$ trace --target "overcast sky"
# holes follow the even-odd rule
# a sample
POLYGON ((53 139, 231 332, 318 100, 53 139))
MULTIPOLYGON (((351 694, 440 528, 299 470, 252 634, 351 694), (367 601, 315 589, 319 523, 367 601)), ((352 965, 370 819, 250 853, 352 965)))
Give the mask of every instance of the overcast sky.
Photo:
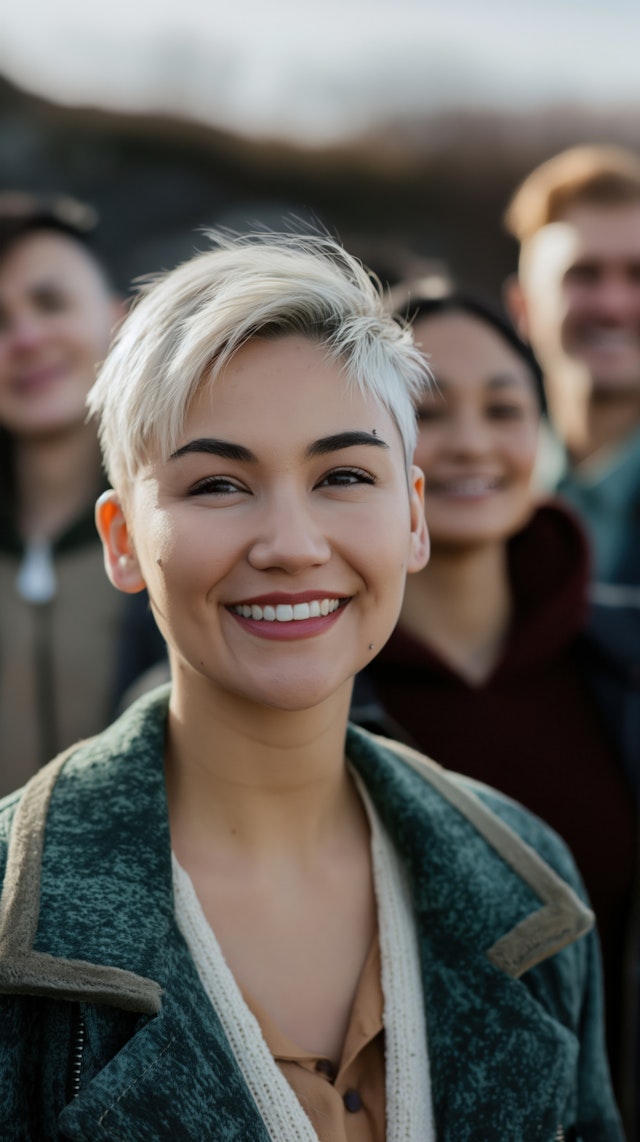
POLYGON ((123 109, 185 112, 201 120, 242 131, 316 141, 348 135, 387 115, 471 104, 517 106, 571 99, 597 107, 640 101, 640 2, 633 0, 575 0, 225 0, 103 0, 95 6, 87 0, 18 0, 4 4, 0 20, 0 71, 37 92, 70 103, 87 103, 123 109))

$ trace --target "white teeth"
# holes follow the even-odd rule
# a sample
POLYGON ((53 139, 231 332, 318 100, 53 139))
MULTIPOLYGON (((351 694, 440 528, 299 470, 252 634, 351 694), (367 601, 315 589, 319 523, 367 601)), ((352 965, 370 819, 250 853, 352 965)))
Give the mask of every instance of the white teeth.
POLYGON ((245 618, 250 618, 257 620, 284 622, 300 621, 315 617, 326 616, 338 609, 340 605, 340 600, 336 598, 325 598, 320 600, 295 604, 280 604, 275 607, 268 605, 261 606, 257 605, 239 604, 232 607, 233 611, 245 618))
POLYGON ((447 493, 453 495, 469 496, 482 495, 494 490, 498 487, 499 481, 496 479, 482 478, 477 477, 452 481, 443 481, 439 486, 447 493))
POLYGON ((626 348, 636 345, 636 340, 634 335, 628 330, 612 330, 600 328, 593 328, 585 339, 593 346, 608 349, 626 348))

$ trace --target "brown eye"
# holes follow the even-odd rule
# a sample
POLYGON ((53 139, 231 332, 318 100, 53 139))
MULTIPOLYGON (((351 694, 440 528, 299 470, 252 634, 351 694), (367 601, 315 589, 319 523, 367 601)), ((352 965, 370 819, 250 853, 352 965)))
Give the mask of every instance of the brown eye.
POLYGON ((61 312, 69 308, 69 301, 66 295, 61 291, 51 287, 39 289, 34 296, 35 303, 39 311, 46 314, 61 312))
POLYGON ((435 406, 423 406, 417 409, 417 419, 419 423, 424 423, 430 421, 434 421, 440 418, 444 415, 444 407, 435 406))
POLYGON ((584 263, 579 263, 569 268, 565 275, 565 281, 579 285, 591 285, 596 283, 600 276, 600 267, 595 263, 586 262, 584 263))
POLYGON ((501 402, 501 403, 492 405, 487 408, 487 414, 491 419, 498 420, 517 420, 522 418, 525 414, 525 409, 520 405, 501 402))
POLYGON ((367 484, 372 485, 376 482, 374 477, 370 473, 358 468, 343 468, 334 469, 323 477, 318 486, 329 486, 348 487, 360 484, 367 484))
POLYGON ((229 478, 220 476, 207 477, 199 481, 190 488, 188 492, 189 496, 209 495, 218 496, 227 496, 246 491, 248 490, 229 478))

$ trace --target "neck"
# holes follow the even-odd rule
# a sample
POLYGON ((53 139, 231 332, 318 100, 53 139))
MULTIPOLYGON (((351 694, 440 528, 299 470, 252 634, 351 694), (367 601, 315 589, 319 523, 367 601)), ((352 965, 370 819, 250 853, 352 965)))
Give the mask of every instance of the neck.
POLYGON ((557 433, 566 445, 572 464, 578 464, 602 451, 615 447, 640 424, 640 391, 595 391, 584 381, 579 384, 565 384, 563 377, 558 384, 549 383, 549 399, 551 418, 557 433))
POLYGON ((505 543, 463 549, 434 547, 427 569, 408 578, 400 623, 433 649, 469 682, 480 684, 489 676, 500 657, 509 628, 512 612, 512 600, 508 574, 505 543))
POLYGON ((82 425, 70 431, 47 437, 18 440, 15 446, 15 466, 18 495, 18 528, 25 541, 51 540, 83 512, 99 489, 100 455, 95 432, 90 426, 82 425))
POLYGON ((351 690, 350 684, 319 706, 300 712, 285 712, 254 705, 228 694, 212 693, 210 687, 181 686, 180 670, 174 672, 174 687, 170 704, 166 757, 166 776, 172 839, 178 858, 190 863, 190 858, 213 848, 270 860, 297 852, 302 860, 326 843, 331 843, 362 811, 344 761, 344 744, 351 690))

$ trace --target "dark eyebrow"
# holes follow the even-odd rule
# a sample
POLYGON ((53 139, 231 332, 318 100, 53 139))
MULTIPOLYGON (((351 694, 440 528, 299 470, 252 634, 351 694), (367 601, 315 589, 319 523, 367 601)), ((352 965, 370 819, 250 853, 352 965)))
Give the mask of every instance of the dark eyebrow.
POLYGON ((487 387, 493 389, 497 389, 526 386, 527 382, 521 377, 514 374, 500 374, 490 377, 487 381, 487 387))
POLYGON ((257 458, 254 453, 244 446, 227 441, 211 438, 198 438, 181 447, 171 454, 170 459, 178 458, 189 453, 203 453, 218 456, 227 460, 252 463, 257 463, 257 458))
MULTIPOLYGON (((257 463, 257 456, 244 446, 227 441, 211 438, 198 438, 181 447, 171 454, 170 459, 175 459, 190 453, 201 453, 215 455, 228 460, 249 463, 257 463)), ((313 442, 306 450, 306 458, 312 458, 355 446, 366 445, 388 449, 388 445, 380 438, 372 433, 360 431, 351 431, 330 435, 313 442)))
MULTIPOLYGON (((508 388, 519 388, 527 384, 526 380, 518 375, 509 373, 497 374, 486 379, 486 387, 492 390, 508 388)), ((437 380, 437 384, 443 396, 451 386, 443 376, 438 375, 437 380)), ((438 395, 437 391, 435 394, 432 392, 426 395, 438 395)))
POLYGON ((386 449, 389 447, 384 440, 372 433, 361 431, 349 431, 320 438, 308 447, 306 454, 308 458, 312 458, 356 446, 372 446, 386 449))

